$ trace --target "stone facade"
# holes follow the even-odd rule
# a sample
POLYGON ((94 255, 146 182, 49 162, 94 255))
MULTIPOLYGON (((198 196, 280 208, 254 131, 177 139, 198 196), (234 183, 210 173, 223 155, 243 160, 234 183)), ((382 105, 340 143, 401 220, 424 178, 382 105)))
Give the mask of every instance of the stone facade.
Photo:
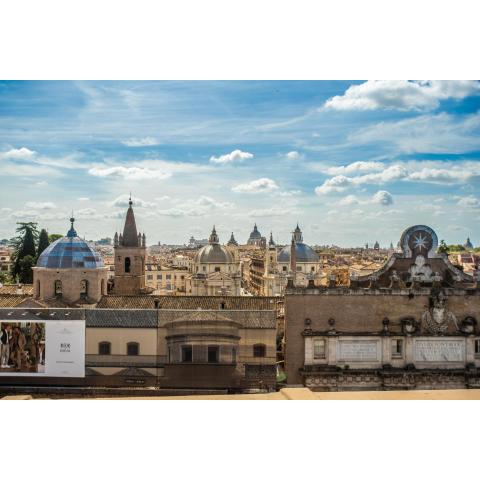
POLYGON ((68 304, 73 304, 81 300, 86 300, 95 303, 99 301, 101 297, 107 293, 107 287, 108 267, 103 267, 95 270, 85 269, 50 269, 34 267, 34 298, 42 301, 57 298, 68 304))
MULTIPOLYGON (((43 386, 109 387, 155 387, 159 389, 192 389, 199 390, 218 389, 238 392, 252 389, 274 390, 276 383, 276 313, 273 304, 266 309, 252 309, 246 305, 254 303, 259 307, 266 302, 256 302, 252 296, 244 300, 240 296, 235 302, 246 308, 239 310, 204 310, 176 308, 170 309, 106 309, 100 308, 72 309, 19 308, 0 309, 0 318, 3 322, 65 320, 86 320, 85 341, 85 378, 0 377, 0 389, 18 385, 43 386)), ((177 299, 182 301, 185 297, 168 297, 168 303, 174 306, 177 299)))
POLYGON ((289 384, 302 384, 318 390, 468 388, 478 386, 480 377, 480 330, 478 325, 480 306, 480 291, 477 277, 465 275, 453 267, 444 256, 436 254, 436 234, 426 226, 414 226, 402 235, 403 254, 393 254, 383 268, 365 278, 353 278, 348 288, 288 288, 285 300, 286 332, 286 369, 289 384))

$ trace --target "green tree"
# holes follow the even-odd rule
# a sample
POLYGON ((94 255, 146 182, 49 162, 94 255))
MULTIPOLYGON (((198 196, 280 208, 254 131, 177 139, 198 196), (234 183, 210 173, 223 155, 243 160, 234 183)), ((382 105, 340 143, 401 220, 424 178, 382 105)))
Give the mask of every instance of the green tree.
POLYGON ((448 255, 449 252, 449 248, 444 240, 442 239, 440 242, 440 244, 437 250, 437 253, 444 253, 448 255))
POLYGON ((13 278, 17 277, 21 283, 31 283, 33 279, 33 273, 30 268, 34 265, 34 259, 36 258, 36 253, 35 244, 38 239, 38 233, 37 224, 34 222, 19 222, 16 230, 17 236, 11 241, 11 245, 13 248, 12 258, 14 263, 12 273, 13 278), (31 257, 33 261, 21 262, 26 257, 31 257), (30 267, 27 266, 31 263, 30 267))
POLYGON ((61 238, 64 236, 60 234, 49 234, 48 239, 49 237, 49 243, 52 243, 60 238, 61 238))
POLYGON ((4 284, 3 285, 12 283, 12 279, 10 274, 8 273, 10 272, 0 271, 0 284, 4 284))
POLYGON ((36 263, 36 257, 29 255, 25 255, 19 262, 19 273, 18 275, 21 283, 28 284, 33 284, 33 272, 32 267, 34 267, 36 263))
POLYGON ((50 242, 49 241, 49 236, 46 230, 42 229, 40 233, 39 238, 37 253, 38 257, 40 256, 43 251, 47 248, 50 242))

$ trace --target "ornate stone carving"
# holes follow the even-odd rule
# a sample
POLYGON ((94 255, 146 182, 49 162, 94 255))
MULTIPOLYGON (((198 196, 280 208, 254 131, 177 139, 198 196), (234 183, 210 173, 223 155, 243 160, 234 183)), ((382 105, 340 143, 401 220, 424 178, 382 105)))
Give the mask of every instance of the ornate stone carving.
POLYGON ((422 255, 417 255, 414 264, 410 267, 409 271, 412 281, 421 283, 424 282, 431 282, 433 279, 433 274, 432 270, 428 264, 426 264, 426 258, 422 255))
POLYGON ((427 308, 422 317, 422 322, 425 329, 431 333, 436 334, 441 334, 447 331, 450 324, 453 323, 457 331, 459 328, 455 315, 447 309, 447 300, 445 296, 440 293, 438 296, 431 298, 431 306, 427 308))

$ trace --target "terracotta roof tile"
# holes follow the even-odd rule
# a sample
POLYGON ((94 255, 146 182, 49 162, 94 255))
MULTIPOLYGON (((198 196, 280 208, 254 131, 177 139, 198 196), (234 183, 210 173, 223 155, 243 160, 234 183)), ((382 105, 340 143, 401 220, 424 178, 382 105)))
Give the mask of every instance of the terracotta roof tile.
POLYGON ((96 308, 125 309, 155 309, 158 300, 158 308, 163 309, 196 310, 200 309, 207 310, 216 310, 220 309, 222 302, 224 310, 276 310, 278 302, 282 302, 284 298, 276 297, 231 296, 168 296, 146 295, 108 295, 102 297, 96 308))

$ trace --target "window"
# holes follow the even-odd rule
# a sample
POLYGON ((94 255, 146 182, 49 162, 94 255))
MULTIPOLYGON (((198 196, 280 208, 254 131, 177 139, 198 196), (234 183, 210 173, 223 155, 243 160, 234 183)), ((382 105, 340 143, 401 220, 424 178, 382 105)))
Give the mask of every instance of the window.
POLYGON ((125 273, 130 273, 130 270, 131 262, 129 257, 127 257, 125 258, 124 267, 125 273))
POLYGON ((285 266, 283 266, 282 269, 282 271, 286 272, 287 271, 287 267, 285 266))
POLYGON ((265 357, 266 355, 266 345, 264 344, 255 344, 253 347, 253 353, 254 357, 265 357))
POLYGON ((99 343, 98 348, 99 355, 110 355, 111 353, 111 343, 109 342, 104 341, 99 343))
POLYGON ((401 358, 403 355, 403 340, 401 339, 392 339, 392 358, 401 358))
POLYGON ((162 275, 161 274, 157 274, 157 280, 161 280, 162 279, 162 275))
POLYGON ((183 345, 181 348, 182 357, 182 362, 187 363, 191 363, 193 358, 192 346, 190 345, 183 345))
POLYGON ((215 267, 215 272, 220 272, 221 271, 220 267, 215 267))
POLYGON ((136 342, 130 342, 128 343, 127 344, 127 355, 132 356, 139 355, 139 344, 136 342))
POLYGON ((60 296, 62 295, 62 282, 60 280, 56 280, 54 286, 55 291, 55 295, 60 296))
POLYGON ((208 346, 208 363, 219 363, 219 347, 217 346, 208 346))
POLYGON ((149 280, 153 280, 153 275, 147 275, 147 279, 149 280))
POLYGON ((315 267, 313 265, 311 268, 312 273, 313 272, 315 271, 315 267))
POLYGON ((86 298, 88 295, 88 281, 86 280, 82 280, 80 283, 80 294, 81 298, 86 298))
POLYGON ((476 339, 475 342, 475 357, 480 357, 480 339, 476 339))
POLYGON ((183 274, 181 277, 181 280, 184 280, 185 278, 185 277, 183 274))
POLYGON ((324 339, 317 339, 315 340, 314 341, 314 359, 325 359, 326 355, 325 354, 326 348, 326 343, 324 339))
POLYGON ((166 277, 167 280, 171 280, 171 274, 167 274, 166 277))
POLYGON ((301 266, 297 266, 296 269, 298 271, 302 271, 302 267, 301 266))
POLYGON ((206 266, 203 266, 203 270, 205 273, 206 269, 206 266))

